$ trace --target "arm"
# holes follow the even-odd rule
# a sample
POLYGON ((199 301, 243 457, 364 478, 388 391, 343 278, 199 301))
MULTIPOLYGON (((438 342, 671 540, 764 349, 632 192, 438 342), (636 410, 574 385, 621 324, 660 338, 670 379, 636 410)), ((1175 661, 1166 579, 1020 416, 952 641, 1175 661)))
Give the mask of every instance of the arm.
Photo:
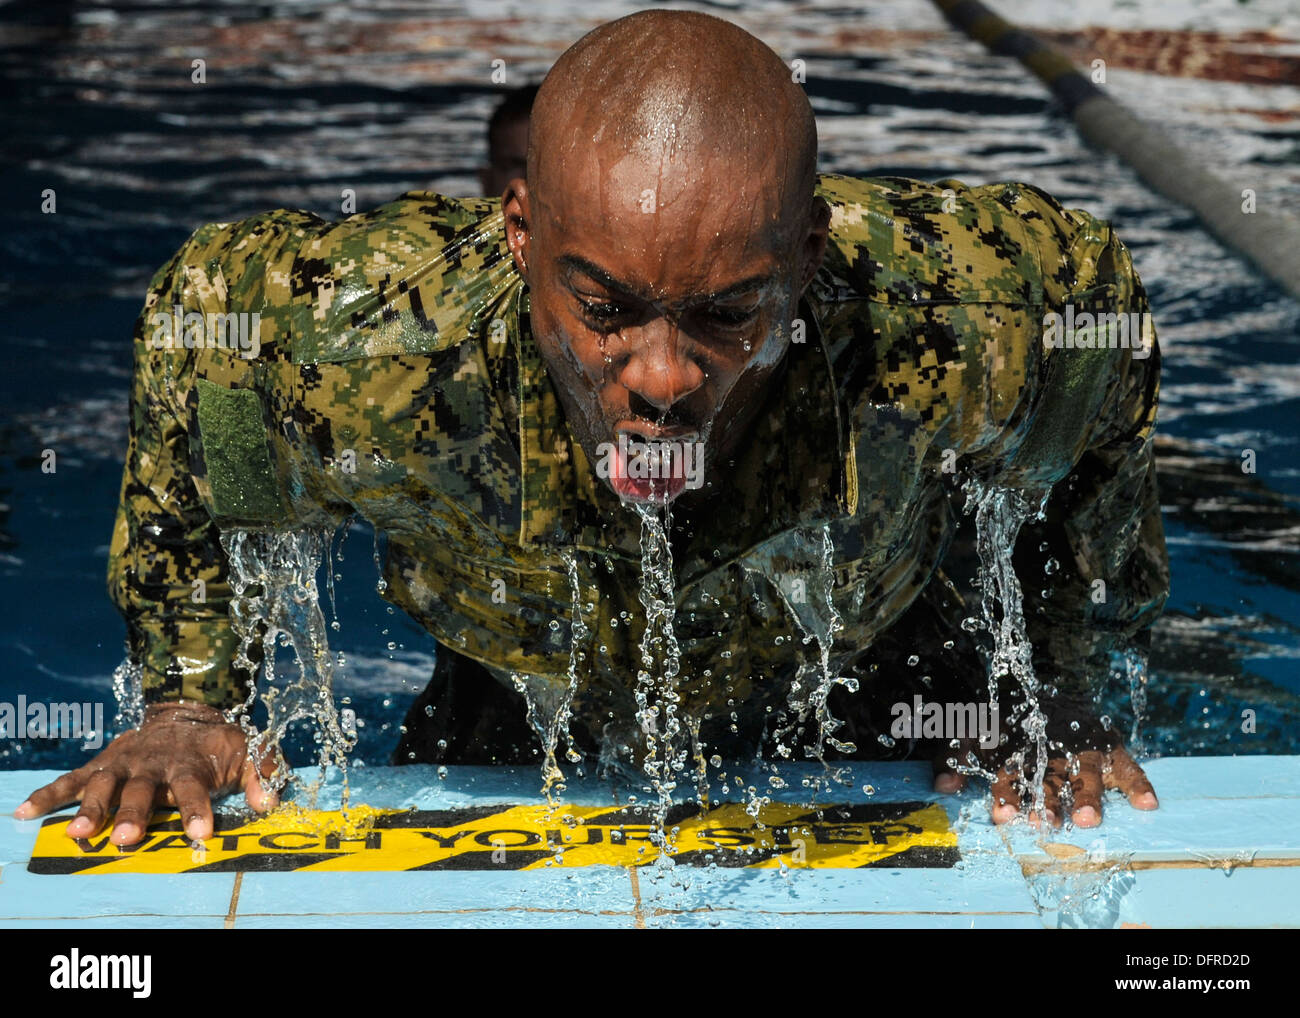
MULTIPOLYGON (((1054 817, 1062 816, 1062 790, 1073 792, 1073 820, 1082 827, 1100 822, 1102 789, 1119 788, 1137 808, 1156 808, 1155 790, 1113 734, 1100 725, 1093 699, 1109 676, 1111 651, 1144 647, 1168 593, 1168 567, 1155 484, 1152 435, 1156 416, 1160 359, 1146 297, 1124 246, 1106 224, 1078 211, 1064 210, 1046 194, 1022 185, 1017 208, 1040 262, 1045 312, 1043 339, 1053 326, 1086 325, 1080 314, 1125 314, 1124 345, 1077 348, 1064 345, 1029 350, 1027 399, 980 472, 990 485, 1029 491, 1034 506, 1050 485, 1042 523, 1031 518, 1021 529, 1014 556, 1049 745, 1045 806, 1054 817)), ((1003 766, 994 783, 994 819, 1000 822, 1017 814, 1022 790, 1003 766)), ((1004 722, 1020 698, 1018 685, 1002 682, 1004 722)), ((945 788, 961 784, 946 762, 937 766, 945 788)))
POLYGON ((191 472, 187 403, 197 351, 156 349, 154 314, 201 310, 185 267, 199 263, 202 253, 219 231, 207 226, 199 230, 155 277, 135 327, 129 441, 108 566, 108 591, 127 624, 129 655, 141 665, 145 704, 190 700, 225 710, 246 698, 251 675, 233 666, 237 643, 227 615, 231 593, 219 533, 198 495, 191 472))
MULTIPOLYGON (((231 593, 218 529, 207 512, 197 484, 189 437, 196 409, 195 376, 240 367, 218 362, 232 352, 160 347, 159 313, 226 311, 231 303, 227 282, 257 298, 267 257, 287 235, 265 216, 233 227, 209 226, 198 230, 153 280, 135 330, 129 442, 108 570, 110 595, 127 620, 129 654, 142 665, 145 716, 140 728, 123 733, 86 765, 34 792, 14 813, 19 818, 37 816, 79 798, 83 805, 67 829, 71 837, 89 837, 102 827, 113 805, 119 803, 112 834, 114 844, 133 844, 143 839, 154 804, 168 803, 179 807, 187 834, 196 840, 212 835, 211 795, 243 788, 252 807, 263 810, 275 805, 249 760, 245 732, 222 713, 247 697, 251 675, 233 664, 238 647, 227 614, 231 593), (238 251, 258 253, 239 260, 238 251)), ((262 775, 272 771, 275 762, 267 757, 262 775)))
MULTIPOLYGON (((1044 273, 1068 274, 1071 283, 1050 294, 1048 310, 1077 319, 1082 312, 1125 315, 1127 347, 1088 349, 1047 349, 1043 374, 1057 377, 1044 386, 1024 438, 1006 469, 1003 483, 1022 484, 1033 475, 1061 476, 1052 488, 1043 523, 1029 522, 1023 530, 1015 554, 1016 571, 1022 582, 1027 630, 1033 646, 1036 675, 1045 687, 1059 689, 1057 713, 1063 722, 1093 713, 1088 709, 1108 677, 1111 652, 1144 646, 1168 595, 1169 571, 1156 488, 1153 437, 1157 409, 1160 357, 1145 292, 1124 246, 1107 225, 1077 212, 1056 212, 1050 205, 1046 212, 1063 223, 1052 234, 1070 238, 1069 244, 1043 244, 1044 273)), ((1076 748, 1109 748, 1109 739, 1093 724, 1076 748)))

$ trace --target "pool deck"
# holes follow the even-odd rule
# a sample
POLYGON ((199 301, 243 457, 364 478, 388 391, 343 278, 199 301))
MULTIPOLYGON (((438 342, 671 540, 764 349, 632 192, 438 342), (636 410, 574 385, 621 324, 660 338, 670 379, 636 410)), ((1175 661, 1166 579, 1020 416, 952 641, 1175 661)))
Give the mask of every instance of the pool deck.
MULTIPOLYGON (((933 793, 925 764, 853 764, 853 784, 820 794, 817 801, 857 807, 837 814, 842 820, 789 828, 810 840, 804 863, 788 851, 755 867, 724 846, 708 857, 732 860, 717 866, 635 864, 636 824, 626 789, 593 779, 570 782, 563 802, 591 819, 588 844, 606 833, 599 851, 522 851, 542 838, 519 830, 520 807, 541 805, 537 768, 450 768, 442 778, 433 767, 361 768, 351 774, 351 804, 420 812, 377 821, 381 835, 314 840, 304 833, 263 835, 256 854, 194 853, 166 831, 166 815, 156 818, 150 841, 132 855, 82 853, 58 833, 72 809, 55 821, 16 821, 10 813, 29 791, 57 776, 56 772, 0 771, 0 929, 15 928, 697 927, 963 928, 1300 927, 1300 757, 1161 758, 1144 764, 1162 802, 1157 812, 1141 813, 1111 792, 1101 827, 1039 834, 1021 822, 1000 829, 990 824, 984 789, 947 797, 933 793), (205 868, 204 872, 138 872, 147 866, 205 868), (476 842, 484 849, 456 854, 456 847, 476 842)), ((766 793, 793 804, 809 797, 801 782, 820 768, 802 764, 781 769, 788 787, 766 793)), ((722 846, 743 842, 735 809, 702 832, 722 846)), ((315 805, 337 810, 339 787, 331 782, 315 805)), ((712 797, 737 802, 736 788, 726 795, 714 782, 712 797)), ((237 846, 257 842, 256 832, 227 840, 237 846)))

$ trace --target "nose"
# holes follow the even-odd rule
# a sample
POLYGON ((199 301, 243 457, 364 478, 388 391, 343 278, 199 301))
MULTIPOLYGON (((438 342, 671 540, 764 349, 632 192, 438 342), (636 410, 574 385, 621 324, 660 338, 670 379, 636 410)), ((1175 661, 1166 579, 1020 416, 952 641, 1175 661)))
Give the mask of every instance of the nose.
POLYGON ((646 325, 620 373, 620 382, 635 396, 646 402, 657 411, 653 417, 667 412, 679 401, 701 387, 706 379, 703 370, 686 352, 677 326, 660 315, 646 325))

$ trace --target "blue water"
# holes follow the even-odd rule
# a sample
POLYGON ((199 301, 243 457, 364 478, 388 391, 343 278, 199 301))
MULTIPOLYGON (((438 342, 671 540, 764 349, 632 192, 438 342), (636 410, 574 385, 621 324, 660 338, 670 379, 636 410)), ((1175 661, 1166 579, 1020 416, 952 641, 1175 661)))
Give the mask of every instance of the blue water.
MULTIPOLYGON (((111 3, 89 9, 66 3, 0 5, 0 60, 4 70, 0 191, 6 196, 0 258, 0 700, 93 701, 114 712, 108 677, 122 658, 123 626, 104 590, 105 559, 120 481, 133 322, 149 277, 196 225, 287 205, 335 217, 344 187, 366 208, 416 186, 471 195, 491 104, 490 58, 508 59, 512 83, 535 78, 580 30, 635 8, 601 0, 497 19, 505 7, 475 5, 484 14, 380 4, 111 3), (190 83, 192 58, 207 60, 207 84, 190 83), (44 188, 57 191, 57 214, 38 211, 44 188), (55 474, 39 469, 46 448, 59 454, 55 474)), ((808 57, 807 87, 819 115, 826 171, 1029 181, 1116 222, 1148 287, 1164 352, 1161 482, 1173 571, 1173 597, 1156 631, 1144 748, 1151 754, 1300 753, 1300 428, 1299 306, 1211 241, 1183 211, 1144 190, 1121 164, 1086 150, 1038 85, 1017 67, 951 35, 925 0, 907 0, 864 12, 848 5, 762 3, 736 18, 783 51, 808 57), (1242 448, 1255 449, 1259 472, 1246 477, 1239 468, 1242 448), (1255 734, 1240 731, 1245 709, 1257 711, 1255 734), (857 31, 851 50, 839 42, 841 29, 857 31)), ((1271 200, 1300 200, 1300 117, 1282 121, 1214 111, 1291 103, 1300 90, 1201 82, 1115 70, 1109 83, 1116 94, 1243 181, 1268 181, 1271 200)), ((349 659, 338 686, 362 723, 357 759, 386 762, 404 711, 432 671, 432 639, 376 596, 370 532, 359 526, 346 541, 335 644, 349 659)), ((74 743, 51 741, 0 744, 0 767, 62 766, 86 759, 74 743)))

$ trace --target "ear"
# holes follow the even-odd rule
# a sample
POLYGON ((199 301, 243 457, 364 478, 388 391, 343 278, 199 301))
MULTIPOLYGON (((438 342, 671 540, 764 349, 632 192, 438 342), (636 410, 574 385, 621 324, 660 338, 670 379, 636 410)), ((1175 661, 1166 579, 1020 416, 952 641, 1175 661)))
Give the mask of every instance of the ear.
POLYGON ((503 195, 502 204, 507 241, 517 269, 526 281, 528 276, 528 253, 530 237, 530 202, 527 183, 522 177, 511 180, 503 195))
POLYGON ((809 218, 809 223, 801 248, 802 265, 799 291, 801 295, 807 288, 821 266, 828 242, 831 210, 825 200, 818 196, 813 198, 809 218))

